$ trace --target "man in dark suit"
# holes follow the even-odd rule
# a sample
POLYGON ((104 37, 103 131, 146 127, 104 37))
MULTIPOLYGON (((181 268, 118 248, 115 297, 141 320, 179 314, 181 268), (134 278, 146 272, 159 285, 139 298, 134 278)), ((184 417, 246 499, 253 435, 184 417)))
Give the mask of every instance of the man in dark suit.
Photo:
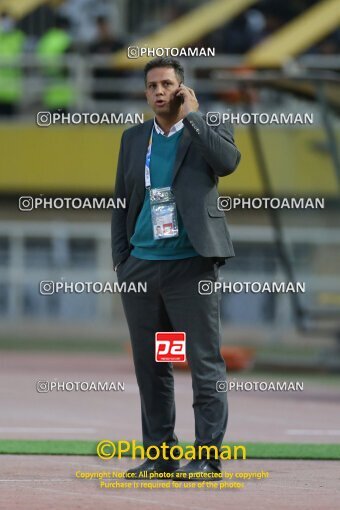
MULTIPOLYGON (((226 429, 228 412, 226 393, 216 392, 216 381, 227 379, 225 364, 220 352, 219 307, 220 296, 216 293, 201 295, 198 288, 200 280, 217 281, 219 265, 234 254, 224 213, 217 208, 217 178, 232 173, 239 163, 240 154, 234 143, 230 126, 224 124, 214 127, 209 126, 201 113, 194 91, 184 85, 184 70, 177 60, 170 58, 156 58, 145 66, 146 98, 155 115, 154 119, 126 130, 122 135, 114 197, 126 200, 126 209, 114 208, 112 219, 112 257, 119 282, 147 281, 147 294, 125 293, 121 295, 130 333, 135 368, 140 394, 144 448, 165 444, 171 447, 178 443, 174 432, 175 418, 174 386, 172 364, 155 360, 155 333, 161 331, 186 332, 186 352, 192 375, 193 403, 195 422, 195 448, 206 445, 220 448, 226 429), (155 188, 161 198, 160 203, 153 202, 155 188)), ((152 473, 177 471, 181 479, 193 472, 219 472, 221 468, 220 459, 206 458, 192 460, 180 470, 178 461, 164 457, 153 461, 148 459, 140 466, 129 471, 137 475, 141 471, 152 473)))

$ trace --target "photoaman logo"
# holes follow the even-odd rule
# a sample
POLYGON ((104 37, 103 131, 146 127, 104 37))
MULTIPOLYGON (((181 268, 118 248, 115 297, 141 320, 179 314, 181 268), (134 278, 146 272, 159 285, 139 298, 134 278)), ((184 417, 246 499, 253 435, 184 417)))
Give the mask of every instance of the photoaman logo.
POLYGON ((184 459, 188 460, 201 459, 244 460, 247 458, 245 445, 223 445, 219 448, 215 445, 187 445, 183 446, 179 444, 170 446, 164 442, 160 445, 151 445, 145 448, 134 439, 132 441, 122 440, 116 442, 106 439, 99 442, 96 448, 98 457, 104 460, 110 460, 114 457, 120 459, 124 456, 131 456, 132 460, 139 457, 142 459, 146 458, 150 460, 156 460, 160 458, 164 460, 177 460, 184 459))
POLYGON ((186 362, 186 332, 156 332, 155 337, 155 358, 156 362, 186 362))

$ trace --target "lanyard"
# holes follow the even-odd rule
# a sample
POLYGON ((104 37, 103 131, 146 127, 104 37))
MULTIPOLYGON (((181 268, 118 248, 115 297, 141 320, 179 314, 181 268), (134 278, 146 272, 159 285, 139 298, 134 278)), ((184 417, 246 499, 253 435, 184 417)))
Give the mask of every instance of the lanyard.
POLYGON ((151 134, 149 140, 146 156, 145 165, 145 188, 150 191, 151 185, 150 166, 151 156, 152 144, 153 132, 154 128, 152 128, 151 134))

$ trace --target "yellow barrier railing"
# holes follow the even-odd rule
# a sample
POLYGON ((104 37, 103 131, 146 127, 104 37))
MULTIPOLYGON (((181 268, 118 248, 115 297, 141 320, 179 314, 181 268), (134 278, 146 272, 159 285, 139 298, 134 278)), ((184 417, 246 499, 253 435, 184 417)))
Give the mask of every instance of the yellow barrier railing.
POLYGON ((5 10, 12 14, 14 17, 19 19, 38 7, 46 3, 52 3, 51 1, 45 0, 0 0, 0 11, 5 10))
MULTIPOLYGON (((163 28, 156 32, 142 39, 132 42, 130 46, 138 47, 157 48, 182 48, 194 43, 203 37, 232 19, 252 5, 260 0, 212 0, 201 6, 200 6, 172 22, 168 24, 163 28)), ((130 60, 127 56, 127 47, 117 52, 113 57, 113 65, 126 68, 142 68, 150 58, 146 56, 130 60)))
MULTIPOLYGON (((79 127, 58 126, 47 128, 41 128, 20 124, 15 124, 9 128, 8 124, 0 124, 1 156, 0 188, 3 193, 76 193, 111 194, 113 190, 121 136, 126 126, 112 127, 85 126, 79 127)), ((333 196, 338 194, 336 177, 330 155, 316 148, 324 141, 325 134, 321 128, 284 128, 280 129, 267 127, 260 132, 274 192, 280 194, 288 193, 298 195, 333 196)), ((235 128, 235 138, 242 155, 240 166, 232 175, 221 179, 219 189, 221 194, 228 195, 232 194, 257 195, 263 193, 262 182, 251 139, 249 128, 235 128)))
POLYGON ((301 53, 313 45, 329 34, 339 26, 340 20, 340 0, 323 0, 293 20, 278 31, 251 50, 246 56, 246 63, 255 67, 279 67, 289 59, 301 53))

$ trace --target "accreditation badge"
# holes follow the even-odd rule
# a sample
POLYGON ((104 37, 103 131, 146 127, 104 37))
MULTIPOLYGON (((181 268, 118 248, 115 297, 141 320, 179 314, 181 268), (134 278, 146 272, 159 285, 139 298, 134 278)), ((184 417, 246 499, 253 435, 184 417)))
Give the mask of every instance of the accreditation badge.
POLYGON ((175 199, 170 187, 166 187, 164 188, 154 188, 150 189, 150 198, 151 214, 153 233, 154 240, 176 237, 179 235, 177 213, 175 199))

